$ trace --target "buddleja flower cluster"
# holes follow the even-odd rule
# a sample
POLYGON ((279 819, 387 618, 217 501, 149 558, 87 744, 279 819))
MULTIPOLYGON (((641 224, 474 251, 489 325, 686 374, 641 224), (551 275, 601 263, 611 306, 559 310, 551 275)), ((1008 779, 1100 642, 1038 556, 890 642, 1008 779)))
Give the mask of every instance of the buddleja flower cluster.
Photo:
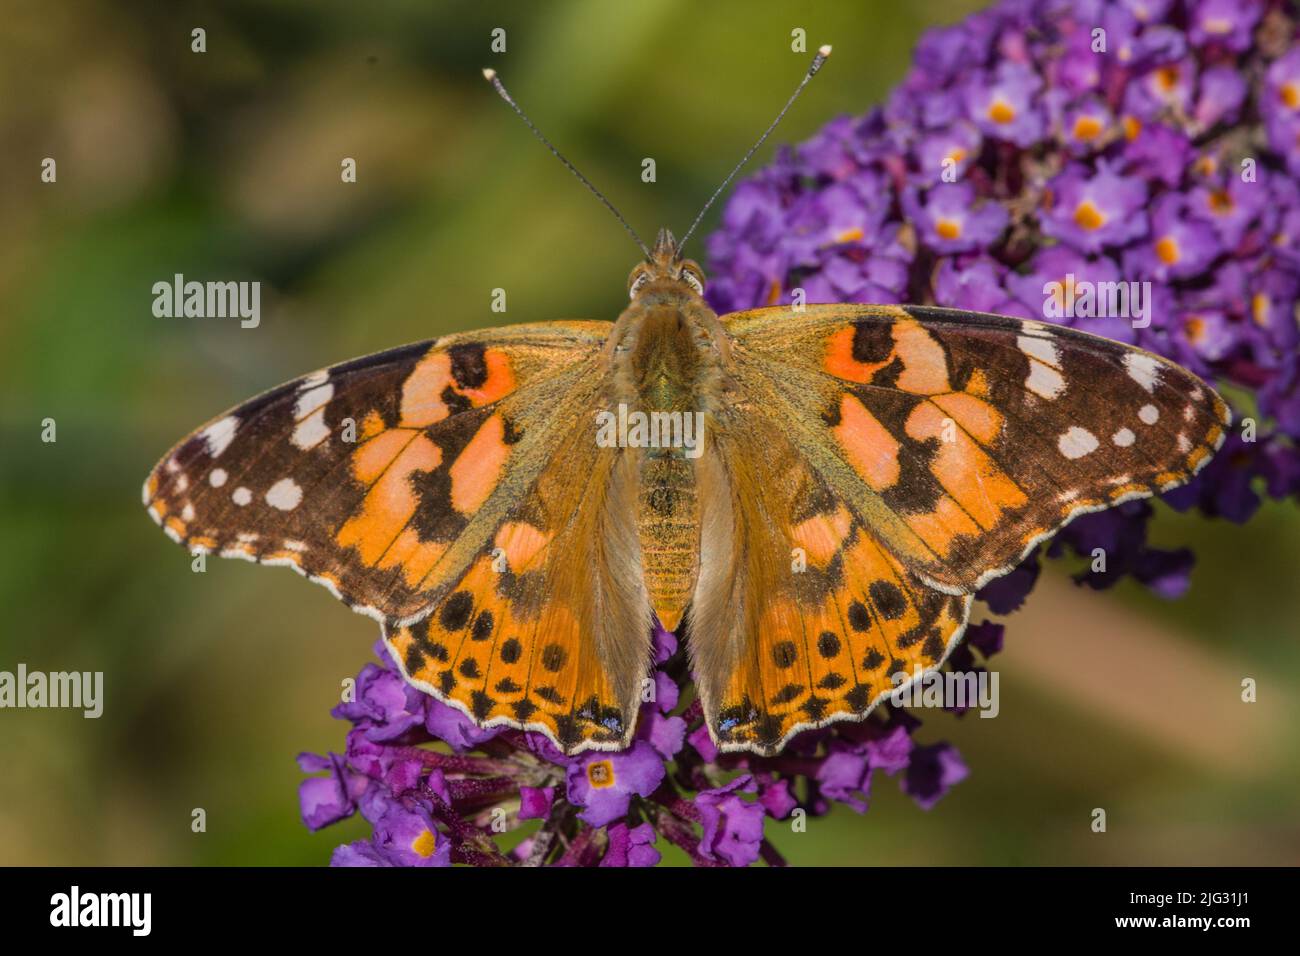
MULTIPOLYGON (((1168 356, 1250 404, 1234 410, 1253 419, 1245 432, 1237 429, 1195 482, 1164 496, 1171 505, 1245 522, 1260 505, 1259 490, 1281 499, 1300 490, 1300 354, 1296 309, 1300 278, 1300 62, 1295 7, 1279 0, 1007 0, 951 28, 929 31, 918 44, 914 67, 884 106, 858 118, 839 118, 736 189, 710 242, 711 300, 719 313, 793 301, 799 289, 805 301, 934 304, 1068 324, 1168 356), (1070 300, 1072 289, 1114 282, 1150 284, 1143 316, 1088 316, 1070 300)), ((1188 550, 1157 550, 1146 545, 1151 504, 1139 501, 1077 520, 1054 539, 1048 554, 1105 552, 1106 568, 1079 575, 1086 584, 1103 589, 1130 575, 1170 598, 1185 591, 1194 558, 1188 550)), ((980 595, 1000 614, 1017 608, 1038 574, 1038 555, 980 595)))
MULTIPOLYGON (((338 847, 331 862, 345 866, 444 866, 454 863, 481 865, 650 866, 661 860, 660 840, 677 847, 696 865, 745 866, 761 858, 777 866, 784 860, 764 835, 764 821, 790 818, 799 807, 807 814, 824 814, 835 801, 865 813, 873 774, 898 776, 903 789, 922 807, 930 807, 968 771, 950 744, 915 744, 910 734, 920 722, 900 710, 857 724, 803 734, 776 757, 718 753, 705 729, 699 703, 684 703, 685 658, 672 634, 657 628, 654 637, 655 668, 652 698, 641 707, 634 741, 626 750, 565 756, 543 735, 506 728, 482 729, 461 712, 410 686, 392 665, 382 641, 374 647, 381 663, 364 665, 354 692, 331 713, 352 723, 343 754, 300 754, 300 768, 316 775, 303 781, 299 794, 303 820, 313 831, 360 812, 373 828, 371 837, 338 847), (536 831, 506 853, 495 839, 530 820, 542 820, 536 831)), ((1001 626, 986 623, 970 631, 970 644, 990 654, 1001 645, 1001 626)), ((969 666, 974 665, 969 648, 960 650, 969 666)))
MULTIPOLYGON (((1300 52, 1293 10, 1279 0, 1007 0, 952 27, 924 35, 913 68, 884 106, 858 118, 841 118, 737 187, 710 242, 712 304, 720 313, 801 299, 807 302, 930 303, 1071 324, 1169 356, 1229 391, 1250 419, 1192 484, 1164 496, 1169 503, 1242 522, 1255 513, 1262 492, 1279 499, 1300 493, 1300 333, 1296 315, 1300 278, 1300 52), (1143 318, 1077 316, 1067 291, 1078 283, 1150 282, 1143 318)), ((884 704, 866 721, 804 733, 773 758, 716 752, 691 694, 688 664, 673 635, 655 634, 654 694, 642 707, 633 744, 621 752, 564 756, 540 735, 509 729, 481 730, 460 712, 406 685, 378 644, 379 663, 364 666, 353 696, 333 711, 351 724, 343 754, 300 756, 302 819, 314 830, 359 813, 369 822, 372 836, 336 849, 335 865, 654 865, 671 844, 697 865, 781 864, 764 829, 843 805, 865 813, 874 778, 893 777, 925 809, 969 772, 950 744, 916 742, 920 721, 903 709, 884 704), (521 843, 504 836, 529 827, 521 843)), ((1169 597, 1186 589, 1193 555, 1147 545, 1148 503, 1134 502, 1077 520, 1053 540, 1047 554, 1106 552, 1106 570, 1082 572, 1079 580, 1101 589, 1128 574, 1169 597)), ((975 674, 1002 645, 1002 625, 986 621, 972 627, 946 666, 975 674)), ((999 614, 1017 608, 1038 578, 1039 554, 979 595, 999 614)))

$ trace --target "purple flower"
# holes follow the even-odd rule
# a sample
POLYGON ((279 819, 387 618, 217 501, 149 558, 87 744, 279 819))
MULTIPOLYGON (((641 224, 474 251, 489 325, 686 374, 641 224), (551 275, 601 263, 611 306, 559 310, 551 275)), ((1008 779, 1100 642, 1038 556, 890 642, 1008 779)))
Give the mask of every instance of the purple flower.
POLYGON ((1194 46, 1219 45, 1230 51, 1239 52, 1246 50, 1251 42, 1252 31, 1262 15, 1264 5, 1262 0, 1201 0, 1194 4, 1189 23, 1189 38, 1194 46))
POLYGON ((1126 271, 1134 276, 1159 280, 1180 279, 1200 275, 1221 251, 1214 228, 1209 223, 1188 217, 1189 199, 1181 194, 1169 193, 1160 197, 1153 206, 1150 235, 1129 250, 1124 259, 1126 271))
POLYGON ((1211 68, 1202 74, 1199 94, 1193 116, 1194 123, 1199 130, 1208 130, 1220 122, 1230 123, 1235 121, 1248 92, 1247 80, 1233 67, 1220 66, 1211 68))
POLYGON ((830 753, 821 764, 816 777, 822 793, 831 799, 844 803, 860 813, 866 813, 868 806, 872 769, 865 745, 841 746, 830 753))
POLYGON ((938 252, 948 253, 971 251, 991 244, 1005 229, 1008 219, 1007 211, 995 201, 976 204, 974 188, 969 183, 942 183, 929 191, 923 198, 911 191, 904 194, 902 201, 905 212, 916 225, 924 241, 938 252))
POLYGON ((732 866, 746 866, 758 860, 762 840, 765 811, 761 803, 742 799, 740 792, 751 792, 756 788, 750 775, 742 775, 721 788, 701 791, 695 801, 700 815, 703 831, 700 843, 700 852, 707 858, 721 860, 732 866))
POLYGON ((632 828, 622 823, 608 827, 609 844, 599 865, 603 867, 611 866, 628 867, 648 867, 657 865, 662 856, 654 847, 656 836, 653 827, 648 823, 632 828))
POLYGON ((1122 245, 1147 233, 1148 226, 1145 208, 1148 196, 1147 186, 1141 180, 1117 174, 1104 162, 1092 173, 1078 165, 1072 165, 1050 183, 1051 205, 1044 213, 1042 227, 1047 235, 1068 243, 1084 253, 1096 253, 1106 246, 1122 245))
POLYGON ((937 131, 925 133, 916 148, 920 176, 927 186, 940 180, 947 170, 959 180, 978 157, 982 144, 982 137, 977 127, 967 121, 957 121, 937 131))
POLYGON ((953 786, 969 775, 969 770, 955 749, 950 744, 940 743, 935 745, 915 748, 904 781, 904 789, 922 809, 931 809, 953 786))
POLYGON ((768 815, 775 819, 785 819, 797 807, 798 802, 790 791, 790 781, 786 779, 778 779, 761 785, 759 800, 768 815))
POLYGON ((1043 134, 1045 123, 1041 108, 1034 102, 1042 82, 1033 69, 1023 64, 1003 62, 992 73, 977 74, 972 77, 966 89, 965 103, 967 117, 987 135, 996 139, 1008 140, 1022 147, 1030 145, 1043 134))
POLYGON ((491 739, 499 733, 499 729, 486 729, 479 727, 463 712, 430 697, 427 704, 424 724, 427 731, 435 737, 447 743, 458 752, 474 748, 491 739))
POLYGON ((372 842, 382 855, 394 865, 421 866, 448 866, 450 862, 450 842, 447 836, 439 832, 430 813, 416 802, 407 807, 393 802, 376 824, 372 842))
POLYGON ((523 820, 545 818, 549 813, 555 796, 556 787, 539 787, 521 786, 520 791, 521 801, 519 813, 519 819, 523 820))
POLYGON ((314 831, 352 815, 356 809, 356 800, 366 788, 366 778, 350 771, 338 755, 323 757, 303 752, 298 759, 299 767, 306 772, 329 771, 329 776, 307 778, 300 784, 299 793, 301 816, 305 826, 314 831))
POLYGON ((356 679, 355 700, 346 700, 335 707, 333 715, 363 723, 368 737, 376 741, 393 739, 400 736, 411 728, 424 722, 426 696, 392 671, 369 663, 356 679))
POLYGON ((571 764, 567 772, 567 799, 581 809, 579 817, 593 826, 602 826, 627 815, 632 795, 649 796, 663 780, 665 773, 663 761, 653 747, 639 739, 627 750, 616 752, 589 752, 571 764))
POLYGON ((891 776, 909 767, 914 751, 914 744, 906 727, 898 725, 880 737, 869 740, 866 744, 866 754, 873 769, 879 770, 891 776))

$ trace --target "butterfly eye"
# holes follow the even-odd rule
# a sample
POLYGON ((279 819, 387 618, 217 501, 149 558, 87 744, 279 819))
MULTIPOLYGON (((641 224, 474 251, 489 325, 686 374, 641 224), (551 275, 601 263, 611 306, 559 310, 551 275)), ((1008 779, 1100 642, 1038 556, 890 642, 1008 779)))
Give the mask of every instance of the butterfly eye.
POLYGON ((704 288, 702 280, 696 273, 689 269, 684 269, 681 273, 681 278, 701 297, 704 293, 704 288))
POLYGON ((629 292, 629 297, 634 300, 642 287, 651 279, 651 273, 647 272, 641 272, 632 283, 629 292))

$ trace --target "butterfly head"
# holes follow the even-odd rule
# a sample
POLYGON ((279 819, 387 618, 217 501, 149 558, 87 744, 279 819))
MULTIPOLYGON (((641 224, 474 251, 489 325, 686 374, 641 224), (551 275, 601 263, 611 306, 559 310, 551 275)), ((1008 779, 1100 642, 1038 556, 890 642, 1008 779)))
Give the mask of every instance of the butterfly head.
POLYGON ((680 246, 669 229, 661 228, 654 246, 646 260, 637 264, 629 275, 629 297, 634 300, 651 286, 666 282, 680 286, 685 285, 694 295, 703 296, 705 282, 703 270, 694 260, 683 258, 680 253, 680 246))

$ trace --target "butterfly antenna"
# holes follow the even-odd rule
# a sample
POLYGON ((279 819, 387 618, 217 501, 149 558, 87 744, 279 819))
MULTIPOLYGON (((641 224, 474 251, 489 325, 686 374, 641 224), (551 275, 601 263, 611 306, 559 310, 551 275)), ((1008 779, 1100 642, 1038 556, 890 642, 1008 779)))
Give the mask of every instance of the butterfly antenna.
POLYGON ((768 138, 778 125, 810 81, 819 71, 830 54, 832 49, 831 45, 822 45, 803 78, 784 106, 770 125, 736 165, 706 203, 686 232, 678 246, 679 252, 696 229, 709 209, 743 167, 768 138))
POLYGON ((522 120, 532 132, 569 171, 599 199, 629 233, 648 261, 652 258, 650 251, 631 226, 613 205, 540 131, 522 110, 506 89, 494 70, 486 67, 483 71, 484 76, 502 98, 522 120))

